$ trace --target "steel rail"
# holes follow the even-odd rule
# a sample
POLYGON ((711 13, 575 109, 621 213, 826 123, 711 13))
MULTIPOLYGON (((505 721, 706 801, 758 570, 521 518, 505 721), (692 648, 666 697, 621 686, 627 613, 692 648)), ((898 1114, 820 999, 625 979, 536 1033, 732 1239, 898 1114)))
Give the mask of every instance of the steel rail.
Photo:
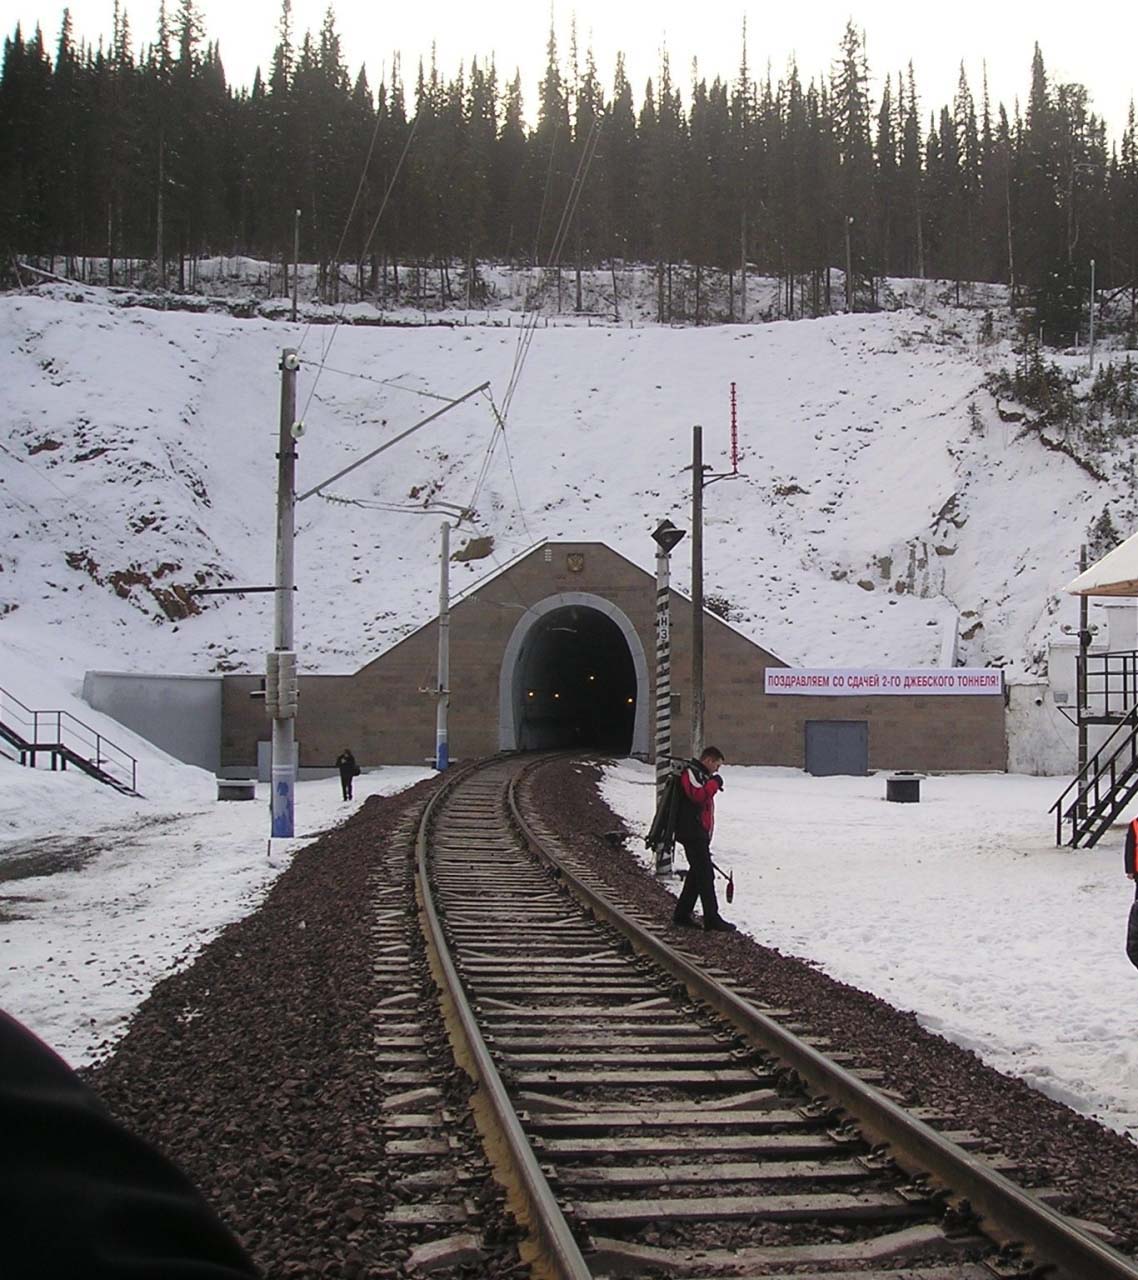
MULTIPOLYGON (((483 761, 455 774, 435 793, 423 813, 416 842, 416 877, 424 928, 435 954, 468 1050, 466 1068, 484 1093, 507 1149, 508 1156, 521 1184, 519 1189, 525 1201, 528 1224, 537 1233, 556 1280, 592 1280, 592 1274, 549 1185, 487 1047, 448 946, 430 888, 427 862, 430 836, 436 810, 465 781, 488 766, 483 761)), ((502 763, 502 757, 494 757, 489 763, 502 763)))
POLYGON ((509 810, 519 832, 534 853, 556 872, 573 894, 596 915, 629 937, 635 948, 657 962, 685 986, 691 995, 707 1004, 795 1071, 808 1087, 848 1113, 877 1139, 889 1146, 896 1161, 911 1174, 924 1172, 941 1181, 951 1193, 966 1198, 972 1208, 1006 1241, 1018 1241, 1035 1252, 1039 1260, 1060 1267, 1078 1280, 1138 1280, 1138 1265, 902 1109, 876 1089, 833 1062, 649 932, 572 873, 524 819, 518 797, 519 775, 509 783, 509 810))

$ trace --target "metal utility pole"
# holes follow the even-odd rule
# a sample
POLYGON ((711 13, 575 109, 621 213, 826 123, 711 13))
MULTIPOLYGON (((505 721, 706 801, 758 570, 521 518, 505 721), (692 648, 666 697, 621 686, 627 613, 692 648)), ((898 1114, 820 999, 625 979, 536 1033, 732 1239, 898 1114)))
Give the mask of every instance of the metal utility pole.
POLYGON ((291 320, 294 324, 297 320, 298 302, 299 249, 301 210, 295 210, 294 225, 293 280, 291 315, 291 320))
MULTIPOLYGON (((444 651, 444 638, 449 641, 449 541, 444 543, 440 599, 440 629, 439 682, 436 730, 436 768, 445 769, 450 762, 447 744, 447 710, 449 703, 449 647, 444 651)), ((294 505, 320 493, 331 484, 361 467, 441 416, 489 387, 488 381, 450 401, 441 409, 429 415, 362 457, 295 497, 290 473, 290 503, 294 505)), ((286 414, 282 392, 282 457, 285 450, 285 439, 290 444, 304 433, 304 422, 291 422, 295 409, 295 371, 300 363, 296 351, 286 351, 281 367, 288 369, 290 359, 293 376, 291 406, 288 411, 289 427, 285 428, 286 414)), ((289 553, 289 592, 292 592, 292 563, 290 542, 289 553)), ((266 698, 272 685, 272 668, 266 683, 266 698)), ((288 642, 291 647, 291 595, 288 642)), ((445 526, 444 540, 449 540, 449 527, 445 526)), ((290 505, 289 534, 291 540, 292 520, 290 505)), ((291 464, 295 466, 295 450, 291 455, 291 464)), ((292 664, 295 673, 295 654, 291 654, 292 664)), ((296 700, 294 692, 293 701, 293 716, 296 700)), ((426 694, 436 690, 425 689, 426 694)))
POLYGON ((698 758, 702 752, 704 727, 704 641, 703 618, 703 493, 704 484, 702 440, 702 427, 696 424, 693 428, 692 476, 691 608, 692 612, 691 730, 691 757, 698 758))
POLYGON ((737 425, 736 416, 736 390, 733 382, 731 388, 732 453, 733 469, 728 473, 707 476, 708 467, 703 464, 702 429, 700 425, 693 426, 692 476, 692 531, 691 592, 692 617, 691 722, 691 756, 698 759, 704 747, 704 629, 703 496, 706 486, 718 480, 738 477, 737 425))
POLYGON ((272 836, 290 838, 294 835, 294 805, 296 774, 294 725, 297 708, 297 667, 294 646, 294 526, 296 454, 295 441, 300 432, 296 420, 296 378, 299 360, 296 350, 288 347, 282 353, 280 368, 282 373, 278 454, 277 523, 273 651, 268 656, 266 679, 266 708, 273 717, 272 734, 271 790, 272 836))
POLYGON ((1095 363, 1095 259, 1090 259, 1090 308, 1089 331, 1089 371, 1093 375, 1095 363))
MULTIPOLYGON (((671 769, 672 744, 671 725, 670 642, 670 553, 685 534, 665 518, 651 535, 657 544, 656 567, 656 667, 655 746, 656 797, 659 804, 671 769)), ((655 871, 659 875, 671 875, 671 859, 658 854, 655 871)))
POLYGON ((446 771, 449 763, 448 728, 449 683, 449 523, 445 522, 441 525, 440 588, 438 629, 438 671, 435 768, 438 772, 446 771))

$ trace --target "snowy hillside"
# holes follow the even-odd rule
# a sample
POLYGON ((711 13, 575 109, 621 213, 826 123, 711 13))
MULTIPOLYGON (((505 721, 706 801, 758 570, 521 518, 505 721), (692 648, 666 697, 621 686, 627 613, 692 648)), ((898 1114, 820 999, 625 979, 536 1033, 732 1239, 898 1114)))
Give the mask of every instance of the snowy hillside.
MULTIPOLYGON (((331 327, 127 305, 129 296, 57 285, 0 298, 1 457, 0 647, 13 659, 53 664, 68 682, 90 667, 195 672, 259 667, 272 630, 271 596, 187 598, 190 586, 272 582, 280 348, 300 347, 299 401, 307 429, 298 451, 301 493, 485 381, 498 407, 524 353, 503 445, 489 398, 479 394, 298 508, 296 636, 304 670, 349 671, 429 619, 436 608, 439 511, 423 512, 430 500, 477 508, 451 546, 490 534, 493 554, 455 567, 456 591, 543 538, 601 539, 651 570, 650 529, 663 517, 689 525, 691 425, 703 424, 705 459, 718 473, 729 469, 729 389, 737 383, 742 474, 706 491, 705 589, 739 628, 792 664, 915 666, 953 660, 1004 665, 1011 675, 1041 669, 1047 641, 1076 608, 1056 592, 1076 572, 1078 549, 1104 506, 1126 516, 1128 458, 1098 478, 1015 421, 983 386, 986 374, 1014 361, 1009 341, 985 337, 981 310, 915 310, 695 330, 561 317, 538 326, 525 353, 519 314, 485 312, 483 324, 428 325, 331 327)), ((687 542, 674 556, 674 585, 688 589, 687 542)))

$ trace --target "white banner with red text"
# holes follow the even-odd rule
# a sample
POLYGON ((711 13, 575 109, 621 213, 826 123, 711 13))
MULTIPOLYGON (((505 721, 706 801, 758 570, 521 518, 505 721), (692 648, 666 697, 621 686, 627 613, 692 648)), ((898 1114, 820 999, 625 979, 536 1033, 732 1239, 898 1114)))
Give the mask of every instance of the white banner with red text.
POLYGON ((847 669, 767 668, 765 672, 765 694, 770 695, 824 696, 1003 695, 1002 671, 994 668, 908 669, 880 668, 847 669))

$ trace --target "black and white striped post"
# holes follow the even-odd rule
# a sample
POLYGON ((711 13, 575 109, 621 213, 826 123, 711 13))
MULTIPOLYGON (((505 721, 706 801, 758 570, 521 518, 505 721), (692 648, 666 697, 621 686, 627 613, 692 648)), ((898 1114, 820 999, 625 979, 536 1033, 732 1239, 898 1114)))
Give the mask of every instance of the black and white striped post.
MULTIPOLYGON (((684 532, 665 519, 653 532, 652 537, 657 544, 656 569, 656 653, 655 746, 656 800, 659 805, 671 768, 672 746, 671 721, 670 648, 670 553, 684 536, 684 532)), ((655 871, 656 875, 670 875, 672 871, 670 851, 657 851, 655 871)))

